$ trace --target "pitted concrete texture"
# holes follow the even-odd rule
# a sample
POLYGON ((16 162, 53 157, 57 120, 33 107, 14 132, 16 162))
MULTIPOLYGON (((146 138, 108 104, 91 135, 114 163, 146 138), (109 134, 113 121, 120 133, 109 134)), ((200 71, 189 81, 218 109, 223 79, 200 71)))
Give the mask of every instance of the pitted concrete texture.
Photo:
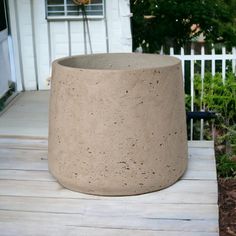
POLYGON ((57 60, 53 64, 52 82, 50 104, 49 137, 49 168, 51 172, 63 186, 72 190, 87 193, 101 195, 134 195, 159 190, 172 184, 181 177, 187 167, 187 143, 183 85, 181 69, 181 62, 174 57, 144 54, 122 54, 100 54, 70 57, 57 60))

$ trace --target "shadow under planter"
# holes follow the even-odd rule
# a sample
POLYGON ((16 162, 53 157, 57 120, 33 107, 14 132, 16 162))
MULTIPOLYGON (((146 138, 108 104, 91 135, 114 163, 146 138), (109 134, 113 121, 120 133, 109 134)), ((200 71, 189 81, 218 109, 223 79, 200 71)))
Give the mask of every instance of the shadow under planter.
POLYGON ((181 68, 181 62, 174 57, 145 54, 118 53, 120 54, 98 54, 63 58, 55 61, 53 65, 50 104, 49 139, 49 149, 48 158, 50 171, 62 185, 69 189, 81 192, 99 195, 132 195, 155 191, 166 187, 172 184, 180 178, 186 169, 187 163, 186 117, 184 103, 184 95, 181 68))

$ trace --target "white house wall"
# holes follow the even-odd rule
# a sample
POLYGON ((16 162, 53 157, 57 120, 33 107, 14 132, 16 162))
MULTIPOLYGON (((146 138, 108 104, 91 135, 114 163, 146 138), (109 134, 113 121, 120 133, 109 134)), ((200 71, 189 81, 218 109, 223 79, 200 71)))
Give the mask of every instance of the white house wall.
POLYGON ((27 0, 17 0, 16 2, 15 0, 16 6, 16 8, 18 12, 18 20, 19 32, 21 52, 22 67, 23 77, 25 82, 24 85, 26 90, 35 90, 37 85, 36 80, 35 56, 34 54, 33 35, 32 27, 31 10, 31 2, 27 0))
POLYGON ((107 0, 106 2, 107 16, 108 29, 109 41, 109 48, 110 52, 131 52, 132 50, 132 41, 131 34, 130 19, 131 15, 130 10, 130 5, 129 0, 107 0))
POLYGON ((35 69, 37 70, 36 73, 38 84, 38 88, 41 89, 46 89, 48 88, 48 84, 47 79, 49 77, 50 73, 50 67, 51 57, 50 59, 51 52, 48 50, 50 49, 49 45, 48 28, 48 24, 46 20, 45 19, 45 11, 42 9, 45 9, 45 2, 42 0, 33 0, 32 3, 31 7, 33 24, 34 37, 35 51, 35 55, 36 55, 35 59, 37 67, 35 69))
POLYGON ((83 25, 78 23, 77 21, 70 21, 69 24, 70 28, 70 32, 71 38, 70 36, 71 46, 71 55, 77 55, 84 54, 84 42, 83 29, 83 25))
MULTIPOLYGON (((83 27, 83 23, 80 19, 76 20, 61 20, 47 21, 45 18, 45 1, 41 0, 9 0, 9 12, 13 43, 13 50, 16 54, 15 68, 20 68, 23 81, 21 82, 20 78, 17 80, 18 90, 24 89, 26 90, 49 89, 47 80, 50 76, 51 66, 51 62, 58 58, 73 55, 85 54, 83 27)), ((132 52, 132 43, 130 25, 130 8, 128 0, 106 0, 105 4, 107 17, 102 19, 89 19, 89 26, 93 53, 118 52, 132 52), (108 37, 106 37, 106 22, 108 29, 107 28, 108 37)), ((88 54, 90 51, 88 41, 87 43, 88 54)))
POLYGON ((57 21, 53 22, 49 22, 50 25, 49 30, 50 28, 49 36, 51 47, 51 59, 54 60, 58 58, 68 56, 69 54, 69 44, 68 29, 68 25, 66 21, 57 21))
POLYGON ((11 31, 11 35, 9 35, 9 44, 9 48, 11 52, 10 56, 11 60, 11 71, 15 71, 12 77, 12 80, 16 82, 17 86, 17 90, 19 91, 23 90, 24 86, 22 67, 21 52, 19 33, 19 29, 18 24, 19 24, 17 16, 18 12, 16 8, 15 0, 9 0, 7 1, 8 5, 8 13, 10 18, 10 22, 8 22, 10 25, 11 31), (11 46, 10 44, 11 42, 12 44, 11 46))

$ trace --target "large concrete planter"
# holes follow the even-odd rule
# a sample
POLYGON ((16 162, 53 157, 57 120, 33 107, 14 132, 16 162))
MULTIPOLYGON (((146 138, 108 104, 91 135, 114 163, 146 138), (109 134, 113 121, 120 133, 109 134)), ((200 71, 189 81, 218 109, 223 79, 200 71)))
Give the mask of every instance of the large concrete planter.
POLYGON ((51 172, 63 186, 72 190, 93 194, 104 195, 128 195, 139 194, 158 190, 167 187, 179 179, 186 169, 187 155, 186 122, 184 104, 184 96, 180 61, 173 57, 143 54, 99 54, 93 55, 70 57, 58 60, 53 63, 52 83, 50 105, 49 150, 49 167, 51 172))

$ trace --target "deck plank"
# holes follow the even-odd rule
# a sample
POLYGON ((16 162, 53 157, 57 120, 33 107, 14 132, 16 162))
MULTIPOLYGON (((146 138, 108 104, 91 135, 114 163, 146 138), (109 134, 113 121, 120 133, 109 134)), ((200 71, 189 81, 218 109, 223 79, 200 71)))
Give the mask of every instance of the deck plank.
MULTIPOLYGON (((131 201, 146 202, 150 202, 155 201, 159 203, 187 204, 191 203, 208 204, 216 204, 217 202, 216 196, 217 192, 217 183, 214 181, 205 181, 185 180, 181 180, 172 186, 161 191, 137 196, 127 197, 112 198, 113 201, 118 202, 124 201, 128 202, 131 201)), ((38 181, 31 181, 9 180, 0 180, 0 196, 20 196, 37 197, 66 198, 73 198, 80 199, 78 198, 97 199, 104 199, 98 196, 88 195, 67 190, 60 185, 56 182, 38 181)))
POLYGON ((15 211, 5 210, 0 210, 0 218, 4 221, 10 220, 14 223, 26 222, 30 223, 37 222, 41 225, 46 224, 53 225, 57 226, 59 221, 64 226, 68 225, 80 227, 86 227, 109 228, 119 228, 131 230, 134 229, 142 230, 165 231, 176 231, 183 232, 181 231, 196 232, 217 232, 217 220, 205 220, 183 219, 173 219, 175 218, 167 219, 161 218, 149 217, 127 216, 126 214, 121 217, 120 216, 102 215, 104 216, 96 215, 89 215, 89 213, 83 214, 76 213, 72 214, 60 213, 54 213, 48 212, 44 213, 40 212, 15 211))
POLYGON ((0 124, 0 134, 4 136, 16 136, 14 135, 21 136, 35 136, 43 138, 46 138, 48 134, 48 111, 49 91, 33 91, 29 92, 26 92, 21 95, 17 97, 16 101, 9 107, 7 111, 1 115, 0 124))
POLYGON ((94 199, 91 205, 91 199, 69 199, 65 200, 61 198, 50 198, 30 197, 8 196, 0 196, 0 210, 20 211, 31 212, 52 213, 81 214, 81 215, 85 214, 97 216, 112 216, 121 217, 125 215, 134 217, 155 218, 170 219, 189 220, 187 219, 198 220, 217 220, 217 207, 213 204, 206 204, 202 205, 196 204, 187 204, 183 205, 177 204, 170 204, 168 203, 164 204, 149 202, 140 202, 138 208, 135 201, 129 201, 128 205, 126 201, 121 201, 118 203, 108 198, 102 200, 94 199))
POLYGON ((214 154, 210 142, 202 148, 198 145, 190 144, 189 149, 189 160, 188 169, 180 181, 161 191, 136 196, 124 197, 105 197, 89 195, 71 191, 64 188, 48 173, 47 156, 47 140, 43 139, 15 138, 3 137, 0 140, 0 229, 1 235, 23 235, 37 235, 39 229, 43 233, 38 235, 90 235, 94 236, 105 235, 170 235, 174 236, 181 235, 197 235, 218 236, 218 221, 217 188, 214 154))
POLYGON ((66 226, 58 224, 56 225, 43 224, 39 225, 37 222, 33 222, 28 223, 24 222, 14 222, 14 228, 11 222, 0 222, 0 229, 3 229, 5 231, 1 231, 1 235, 4 236, 20 235, 29 236, 40 236, 44 235, 57 236, 105 236, 151 236, 219 236, 218 232, 193 232, 185 231, 187 232, 181 231, 161 231, 147 230, 129 229, 113 228, 91 227, 84 227, 86 226, 81 227, 70 225, 66 225, 66 226))

